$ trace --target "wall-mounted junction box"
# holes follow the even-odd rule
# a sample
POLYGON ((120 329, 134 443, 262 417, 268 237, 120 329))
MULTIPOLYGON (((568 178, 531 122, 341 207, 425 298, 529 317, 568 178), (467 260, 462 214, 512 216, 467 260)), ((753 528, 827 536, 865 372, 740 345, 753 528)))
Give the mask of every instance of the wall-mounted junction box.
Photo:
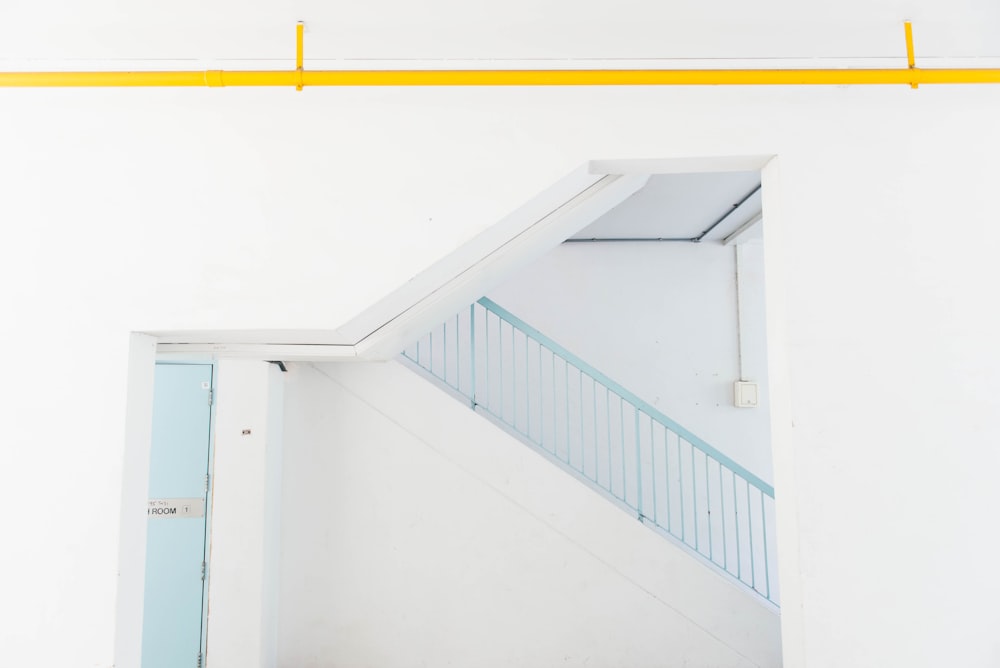
POLYGON ((756 382, 742 381, 736 381, 734 384, 734 402, 736 407, 751 408, 756 408, 759 403, 759 386, 756 382))

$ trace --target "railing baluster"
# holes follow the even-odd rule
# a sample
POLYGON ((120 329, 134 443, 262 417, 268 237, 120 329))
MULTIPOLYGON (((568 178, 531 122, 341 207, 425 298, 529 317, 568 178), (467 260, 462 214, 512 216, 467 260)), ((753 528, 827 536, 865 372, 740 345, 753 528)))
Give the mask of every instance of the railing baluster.
POLYGON ((620 431, 621 459, 622 489, 622 494, 621 499, 625 502, 627 499, 627 491, 626 468, 625 463, 626 459, 625 444, 624 419, 624 398, 619 396, 620 402, 620 431))
POLYGON ((529 353, 529 339, 525 334, 525 351, 524 355, 525 361, 525 390, 526 412, 526 427, 527 437, 531 440, 531 406, 530 379, 529 364, 530 360, 529 353))
POLYGON ((475 304, 470 306, 470 354, 471 392, 470 401, 471 399, 471 407, 475 410, 477 393, 476 380, 476 350, 477 344, 475 332, 475 304))
POLYGON ((761 504, 762 533, 763 543, 764 566, 766 593, 766 597, 770 600, 770 583, 769 572, 768 549, 766 517, 766 513, 764 503, 764 496, 761 492, 760 496, 761 504))
POLYGON ((656 444, 655 442, 653 421, 650 417, 650 439, 651 461, 651 475, 652 489, 653 511, 653 518, 654 524, 658 524, 657 482, 657 473, 655 453, 656 451, 656 444))
POLYGON ((572 447, 571 438, 570 415, 569 378, 569 363, 563 359, 564 378, 565 390, 564 394, 566 413, 566 462, 571 465, 571 457, 572 447))
POLYGON ((583 384, 583 371, 578 369, 579 410, 580 432, 580 465, 579 470, 584 476, 589 478, 585 472, 587 458, 585 452, 586 440, 585 436, 584 419, 583 384))
POLYGON ((756 580, 753 541, 753 532, 752 513, 750 505, 750 485, 747 483, 747 512, 749 545, 748 545, 750 560, 751 587, 756 590, 756 580))
POLYGON ((661 425, 663 428, 664 452, 664 466, 665 488, 667 523, 667 532, 671 533, 672 516, 671 507, 670 477, 669 454, 669 432, 665 425, 661 425))
POLYGON ((720 515, 722 522, 723 557, 723 568, 728 571, 728 555, 726 535, 726 519, 724 499, 723 479, 722 474, 722 467, 719 463, 720 502, 720 515))
POLYGON ((593 399, 594 407, 594 481, 600 486, 601 470, 600 464, 597 463, 597 381, 592 378, 590 380, 590 387, 592 394, 591 399, 593 399))
POLYGON ((484 368, 485 384, 485 405, 487 410, 492 412, 491 397, 491 393, 490 354, 490 314, 489 310, 484 310, 484 326, 485 348, 485 364, 484 368))
POLYGON ((699 534, 698 530, 699 520, 698 521, 696 478, 696 468, 695 449, 693 444, 691 444, 691 467, 692 493, 694 534, 695 550, 699 552, 699 534))
POLYGON ((538 341, 538 367, 539 389, 538 397, 539 407, 539 421, 540 443, 544 449, 545 432, 544 427, 545 426, 544 417, 545 406, 543 401, 544 395, 543 367, 542 358, 542 344, 538 341))
POLYGON ((680 524, 681 522, 681 540, 686 543, 686 518, 684 508, 684 495, 683 472, 683 467, 681 438, 678 434, 678 472, 679 494, 680 524))
POLYGON ((742 566, 740 544, 739 517, 737 492, 736 485, 736 473, 732 471, 732 483, 734 506, 735 538, 736 544, 737 570, 737 579, 742 580, 742 566))
POLYGON ((514 427, 515 431, 519 431, 517 425, 517 396, 518 390, 516 370, 517 368, 517 358, 516 354, 517 342, 516 330, 512 326, 511 339, 511 364, 512 378, 511 382, 512 400, 512 410, 511 425, 514 427))
POLYGON ((505 400, 504 385, 503 381, 505 364, 503 342, 503 324, 504 322, 502 318, 498 318, 498 349, 499 371, 498 375, 499 387, 499 416, 501 421, 505 421, 504 416, 505 400))
POLYGON ((607 446, 608 462, 607 476, 608 484, 608 491, 613 493, 612 460, 612 446, 610 416, 610 391, 606 386, 606 397, 605 401, 606 415, 607 446))
POLYGON ((461 356, 461 343, 460 334, 461 330, 460 323, 460 319, 459 315, 456 315, 455 320, 455 370, 456 380, 455 389, 460 390, 461 382, 461 364, 460 360, 461 356))
POLYGON ((708 521, 707 525, 708 529, 708 539, 709 559, 713 561, 713 546, 712 535, 713 533, 711 511, 711 501, 709 477, 709 461, 706 455, 705 466, 705 478, 706 484, 705 488, 706 492, 706 508, 708 521))
POLYGON ((556 367, 555 362, 556 356, 553 351, 551 358, 552 383, 553 425, 553 451, 552 449, 553 455, 557 456, 558 442, 558 433, 557 429, 558 425, 558 415, 557 394, 555 369, 556 367))
POLYGON ((640 420, 639 416, 640 412, 637 408, 634 412, 635 421, 634 428, 636 455, 636 472, 637 504, 636 508, 640 521, 643 517, 642 471, 641 460, 640 430, 639 427, 640 420))

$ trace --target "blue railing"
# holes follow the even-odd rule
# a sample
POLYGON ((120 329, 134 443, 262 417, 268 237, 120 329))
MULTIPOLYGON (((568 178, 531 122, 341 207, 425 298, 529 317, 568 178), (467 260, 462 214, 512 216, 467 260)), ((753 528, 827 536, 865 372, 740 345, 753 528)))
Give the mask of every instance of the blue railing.
POLYGON ((621 505, 647 525, 672 538, 775 605, 778 601, 774 540, 774 494, 773 487, 568 350, 485 297, 409 347, 402 355, 469 401, 473 408, 487 415, 621 505))

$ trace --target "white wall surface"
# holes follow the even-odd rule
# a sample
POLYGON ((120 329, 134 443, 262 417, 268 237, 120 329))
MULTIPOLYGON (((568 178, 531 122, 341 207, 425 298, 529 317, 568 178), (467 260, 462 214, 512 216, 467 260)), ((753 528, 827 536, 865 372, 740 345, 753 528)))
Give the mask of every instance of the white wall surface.
POLYGON ((217 398, 211 514, 206 665, 217 667, 271 668, 277 665, 277 617, 280 552, 283 440, 283 377, 277 366, 262 361, 224 360, 218 366, 217 398))
MULTIPOLYGON (((733 401, 733 382, 740 379, 740 344, 737 329, 737 290, 735 248, 715 242, 695 243, 565 243, 517 273, 488 296, 645 400, 766 481, 771 481, 771 456, 767 384, 763 268, 763 254, 750 250, 743 261, 743 326, 746 333, 745 367, 756 374, 745 379, 761 383, 761 403, 757 409, 735 408, 733 401)), ((657 211, 643 211, 642 215, 655 218, 657 211)))
MULTIPOLYGON (((0 563, 0 665, 106 667, 112 664, 129 331, 148 329, 335 327, 588 159, 777 154, 782 218, 766 242, 769 262, 782 256, 787 377, 794 429, 774 468, 777 493, 797 502, 779 521, 798 558, 783 584, 786 666, 992 666, 1000 659, 995 605, 1000 588, 991 559, 1000 549, 993 527, 1000 491, 993 478, 1000 462, 998 315, 994 306, 1000 226, 993 224, 1000 141, 1000 87, 899 88, 334 90, 0 90, 0 336, 5 376, 0 403, 0 503, 7 509, 0 563)), ((183 66, 247 66, 234 58, 292 58, 292 22, 310 20, 306 58, 325 57, 819 57, 885 57, 872 63, 904 65, 900 21, 914 19, 919 63, 934 67, 950 57, 983 56, 964 65, 996 63, 1000 5, 991 1, 859 0, 823 7, 777 0, 754 4, 677 2, 504 4, 486 10, 441 1, 371 5, 228 3, 123 6, 53 0, 2 4, 2 68, 60 66, 28 58, 116 58, 94 67, 164 67, 132 58, 190 58, 183 66)))
POLYGON ((287 388, 283 511, 280 666, 546 666, 558 664, 612 666, 780 666, 779 619, 755 595, 699 562, 407 368, 394 362, 292 367, 287 388))
POLYGON ((115 649, 116 665, 120 668, 136 668, 141 664, 145 581, 146 570, 145 565, 148 514, 144 518, 141 509, 145 504, 148 509, 148 494, 156 363, 156 338, 135 332, 130 338, 127 385, 129 392, 126 414, 125 456, 122 463, 123 475, 120 511, 122 519, 119 543, 115 649))

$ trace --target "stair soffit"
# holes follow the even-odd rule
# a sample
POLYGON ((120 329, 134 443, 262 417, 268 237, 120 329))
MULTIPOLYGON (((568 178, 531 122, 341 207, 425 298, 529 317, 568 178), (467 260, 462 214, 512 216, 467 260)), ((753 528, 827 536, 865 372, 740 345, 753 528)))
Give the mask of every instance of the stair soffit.
POLYGON ((195 357, 199 356, 274 359, 289 361, 372 360, 392 358, 409 343, 498 285, 510 274, 586 228, 643 189, 653 174, 685 174, 703 172, 734 172, 759 170, 772 156, 740 156, 736 157, 595 161, 577 169, 434 264, 336 330, 244 330, 148 331, 159 339, 158 353, 165 357, 195 357))
POLYGON ((397 354, 407 343, 479 297, 519 267, 545 253, 642 188, 649 175, 593 174, 586 165, 568 175, 434 264, 336 330, 207 330, 191 331, 157 330, 144 332, 158 338, 158 353, 167 357, 213 356, 304 361, 364 359, 387 359, 397 354))

